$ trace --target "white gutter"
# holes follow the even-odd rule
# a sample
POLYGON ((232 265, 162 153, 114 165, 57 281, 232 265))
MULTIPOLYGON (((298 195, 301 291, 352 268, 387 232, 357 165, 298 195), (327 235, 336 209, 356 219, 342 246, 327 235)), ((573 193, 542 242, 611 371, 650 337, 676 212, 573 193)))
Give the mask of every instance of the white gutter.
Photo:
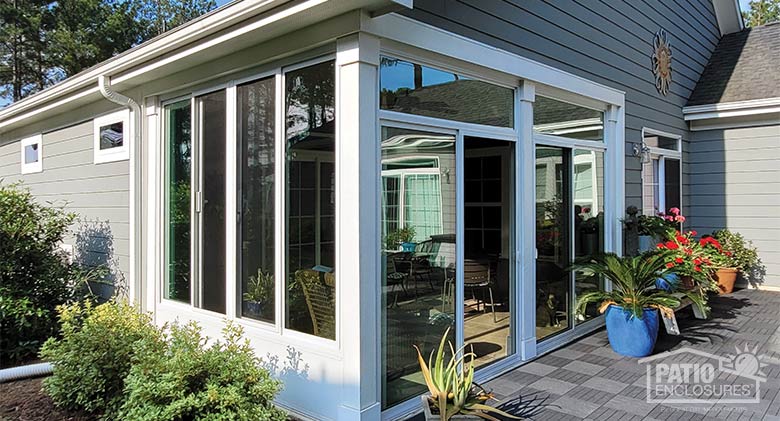
POLYGON ((780 112, 780 97, 772 98, 722 103, 711 104, 683 107, 684 120, 688 121, 718 118, 736 117, 741 116, 774 113, 780 112))
POLYGON ((129 254, 130 266, 129 271, 128 300, 137 304, 142 304, 141 284, 136 275, 138 266, 136 248, 136 234, 135 230, 136 224, 136 208, 140 206, 135 194, 136 188, 136 151, 140 149, 142 138, 141 133, 142 117, 141 108, 137 102, 131 98, 111 90, 110 78, 104 75, 98 75, 98 86, 101 94, 110 101, 128 108, 131 112, 131 128, 132 138, 129 150, 129 197, 131 205, 129 207, 129 254))

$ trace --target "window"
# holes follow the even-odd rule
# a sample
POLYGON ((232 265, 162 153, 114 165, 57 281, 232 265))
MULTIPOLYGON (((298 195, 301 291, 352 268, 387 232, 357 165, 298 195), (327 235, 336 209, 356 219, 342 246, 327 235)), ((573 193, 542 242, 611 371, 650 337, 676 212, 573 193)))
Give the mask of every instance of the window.
POLYGON ((285 74, 285 129, 286 151, 285 169, 287 177, 285 185, 286 209, 285 221, 286 231, 286 326, 291 329, 329 339, 335 339, 336 328, 335 299, 336 282, 335 251, 335 62, 329 61, 290 71, 285 74))
POLYGON ((123 110, 94 119, 94 163, 102 163, 129 159, 129 146, 130 114, 129 110, 123 110))
POLYGON ((644 128, 643 133, 643 146, 646 151, 642 156, 642 212, 646 215, 653 215, 667 211, 672 208, 681 208, 681 164, 680 137, 644 128))
POLYGON ((603 141, 603 132, 604 112, 541 96, 536 96, 533 111, 533 123, 534 131, 538 133, 552 135, 581 140, 603 141))
POLYGON ((165 160, 165 196, 164 205, 166 241, 165 255, 166 269, 163 296, 167 299, 191 303, 191 218, 192 206, 191 183, 192 170, 191 103, 189 99, 164 106, 165 160))
POLYGON ((500 86, 453 73, 390 57, 381 57, 380 77, 381 89, 380 95, 381 109, 478 124, 505 127, 513 127, 513 90, 500 86))
POLYGON ((275 321, 275 219, 274 215, 275 193, 275 78, 272 77, 237 86, 237 117, 239 157, 239 196, 240 228, 238 233, 241 306, 240 312, 242 316, 272 323, 275 321))
POLYGON ((42 135, 39 134, 28 138, 23 139, 20 143, 21 145, 21 156, 20 160, 21 164, 21 173, 25 174, 42 172, 42 135))

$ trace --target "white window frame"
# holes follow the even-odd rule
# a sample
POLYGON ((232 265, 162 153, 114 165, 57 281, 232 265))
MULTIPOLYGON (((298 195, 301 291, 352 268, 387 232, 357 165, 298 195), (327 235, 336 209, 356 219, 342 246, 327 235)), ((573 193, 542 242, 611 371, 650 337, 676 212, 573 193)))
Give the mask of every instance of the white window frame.
POLYGON ((93 120, 93 137, 94 163, 96 164, 128 160, 130 156, 131 127, 130 122, 130 110, 124 109, 122 110, 113 112, 109 114, 98 117, 93 120), (100 128, 106 126, 121 122, 123 125, 122 142, 122 146, 106 149, 100 149, 100 128))
POLYGON ((42 172, 43 168, 42 164, 43 162, 42 134, 36 134, 36 135, 22 139, 20 143, 20 158, 21 174, 29 174, 42 172), (28 163, 25 162, 25 152, 26 146, 37 145, 38 158, 36 162, 28 163))
MULTIPOLYGON (((682 170, 683 166, 682 151, 682 136, 678 134, 674 134, 650 128, 643 127, 641 134, 642 138, 641 143, 643 150, 647 150, 648 156, 652 159, 658 159, 658 180, 654 180, 658 185, 658 212, 666 212, 668 209, 666 203, 666 173, 665 162, 666 158, 675 159, 680 162, 679 176, 680 184, 680 196, 679 201, 681 210, 683 206, 682 181, 682 170), (677 140, 677 145, 676 149, 668 149, 656 147, 652 147, 645 145, 644 140, 647 135, 664 137, 677 140)), ((644 212, 645 167, 644 163, 641 166, 641 174, 642 208, 644 212)))

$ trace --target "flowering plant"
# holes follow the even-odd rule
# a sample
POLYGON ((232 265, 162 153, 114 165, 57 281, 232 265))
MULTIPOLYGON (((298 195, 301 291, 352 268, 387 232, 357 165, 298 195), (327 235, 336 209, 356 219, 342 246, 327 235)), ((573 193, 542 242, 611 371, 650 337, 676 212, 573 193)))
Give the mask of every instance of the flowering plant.
POLYGON ((662 238, 670 231, 678 230, 680 226, 686 219, 681 213, 679 208, 674 207, 669 209, 667 213, 661 212, 654 216, 646 215, 641 215, 637 217, 639 235, 649 235, 655 237, 662 238))
POLYGON ((688 276, 697 284, 706 290, 715 290, 716 286, 712 281, 710 274, 714 269, 713 263, 701 242, 695 240, 696 231, 681 232, 676 230, 667 232, 666 241, 658 243, 657 249, 662 250, 665 256, 666 267, 675 273, 682 277, 688 276))
POLYGON ((710 236, 703 236, 699 241, 699 243, 707 257, 711 260, 712 264, 715 268, 733 268, 737 266, 737 263, 735 262, 733 252, 724 248, 722 244, 714 237, 710 236))

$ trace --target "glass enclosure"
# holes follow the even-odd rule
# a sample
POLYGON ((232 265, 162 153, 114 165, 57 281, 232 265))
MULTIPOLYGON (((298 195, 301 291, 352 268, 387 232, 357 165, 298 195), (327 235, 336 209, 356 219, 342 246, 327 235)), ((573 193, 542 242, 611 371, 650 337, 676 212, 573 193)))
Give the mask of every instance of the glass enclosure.
POLYGON ((584 140, 603 141, 604 131, 603 132, 604 116, 603 111, 596 110, 542 96, 537 95, 534 103, 533 124, 534 132, 574 139, 584 140))

